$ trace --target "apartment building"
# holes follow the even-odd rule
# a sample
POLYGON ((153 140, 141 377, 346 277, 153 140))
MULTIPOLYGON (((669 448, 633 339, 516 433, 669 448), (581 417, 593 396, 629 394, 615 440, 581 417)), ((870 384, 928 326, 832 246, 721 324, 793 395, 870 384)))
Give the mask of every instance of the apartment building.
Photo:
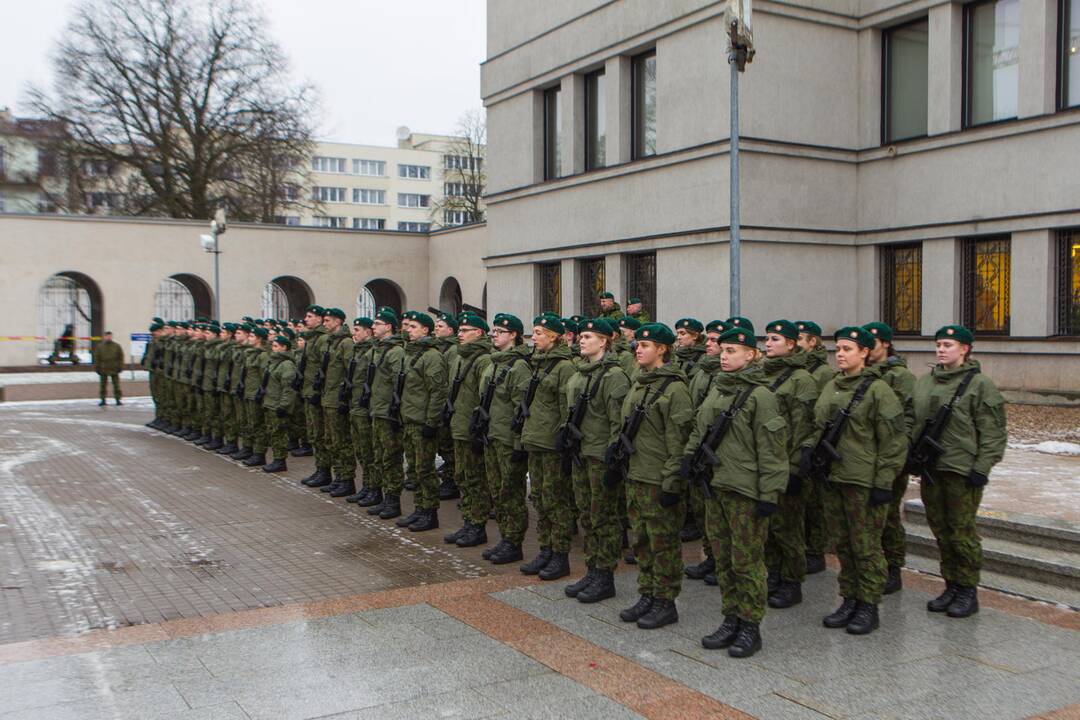
POLYGON ((61 179, 56 157, 49 146, 58 135, 58 128, 52 123, 42 120, 15 117, 9 110, 0 107, 0 212, 18 213, 49 212, 55 211, 58 200, 66 190, 66 185, 61 179))

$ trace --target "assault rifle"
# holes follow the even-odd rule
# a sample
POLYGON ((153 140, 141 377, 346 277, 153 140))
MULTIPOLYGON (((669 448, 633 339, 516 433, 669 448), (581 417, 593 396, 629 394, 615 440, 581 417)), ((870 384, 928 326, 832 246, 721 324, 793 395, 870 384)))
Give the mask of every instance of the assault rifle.
POLYGON ((704 496, 711 500, 714 496, 710 483, 713 467, 721 463, 716 451, 731 427, 735 417, 745 404, 753 391, 754 386, 750 386, 737 395, 729 407, 717 415, 708 427, 703 437, 691 456, 689 467, 689 478, 698 483, 704 496))
POLYGON ((260 386, 256 391, 254 398, 257 404, 261 404, 265 396, 267 386, 270 378, 271 372, 269 367, 265 370, 261 381, 260 386))
POLYGON ((841 438, 854 409, 861 403, 866 393, 876 377, 870 375, 860 383, 853 394, 851 400, 846 407, 840 409, 834 417, 826 423, 821 436, 811 455, 811 477, 822 482, 827 481, 832 464, 842 458, 837 449, 841 438))
POLYGON ((564 465, 570 463, 580 468, 585 467, 580 455, 581 443, 584 437, 581 427, 588 405, 596 391, 597 387, 604 375, 603 369, 597 369, 595 372, 597 376, 590 385, 587 381, 584 389, 568 412, 568 416, 564 426, 563 457, 564 465))
POLYGON ((678 378, 668 377, 663 381, 650 402, 649 397, 650 389, 647 388, 641 399, 633 408, 630 414, 625 417, 616 441, 613 445, 608 462, 610 470, 615 472, 625 481, 629 468, 630 456, 635 453, 636 449, 633 442, 648 411, 658 398, 662 396, 667 387, 678 378))
POLYGON ((488 431, 490 426, 490 408, 496 391, 512 368, 513 360, 504 366, 497 375, 494 374, 485 388, 478 404, 470 417, 469 426, 469 433, 472 446, 474 450, 478 450, 489 445, 488 431))
POLYGON ((302 386, 303 378, 307 361, 307 349, 305 345, 304 351, 301 354, 301 356, 297 371, 292 381, 291 386, 294 391, 300 391, 302 386))
POLYGON ((338 413, 344 415, 348 414, 353 391, 353 382, 352 378, 355 370, 357 360, 355 352, 350 360, 344 380, 339 390, 339 398, 338 413))
POLYGON ((223 388, 223 392, 226 394, 230 393, 231 385, 232 372, 235 360, 235 359, 230 352, 230 356, 224 379, 223 388))
POLYGON ((323 353, 319 368, 316 373, 313 383, 313 393, 308 403, 317 406, 321 403, 322 393, 325 383, 326 374, 329 364, 330 355, 332 347, 328 347, 323 353))
POLYGON ((466 363, 453 379, 450 390, 441 413, 441 421, 444 426, 448 426, 455 411, 455 403, 460 391, 461 385, 468 374, 473 364, 479 356, 478 353, 466 363))
POLYGON ((242 367, 240 376, 235 389, 235 395, 242 400, 244 396, 245 388, 245 375, 246 373, 242 367))
POLYGON ((377 367, 373 356, 367 367, 364 382, 358 404, 361 409, 367 409, 370 405, 373 384, 377 367))
POLYGON ((949 402, 940 407, 933 417, 925 423, 909 454, 904 472, 918 475, 930 485, 936 481, 932 473, 945 448, 940 441, 957 404, 978 371, 973 369, 966 373, 957 390, 949 402))
POLYGON ((403 424, 401 413, 402 398, 407 374, 405 367, 405 359, 403 356, 399 371, 396 377, 395 383, 389 407, 389 419, 392 431, 396 433, 400 432, 403 424))
POLYGON ((520 433, 522 430, 526 421, 530 415, 530 407, 532 403, 539 385, 559 360, 559 358, 555 358, 548 366, 547 370, 541 376, 539 365, 532 374, 524 396, 515 411, 515 414, 512 420, 511 429, 514 433, 520 433))

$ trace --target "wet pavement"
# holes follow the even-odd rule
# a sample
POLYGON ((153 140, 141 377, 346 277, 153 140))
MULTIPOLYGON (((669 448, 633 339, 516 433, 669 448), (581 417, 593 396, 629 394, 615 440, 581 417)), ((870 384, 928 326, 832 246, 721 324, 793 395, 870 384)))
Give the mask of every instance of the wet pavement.
MULTIPOLYGON (((563 596, 563 581, 547 584, 521 576, 513 565, 496 568, 479 558, 482 548, 450 549, 440 539, 460 521, 452 501, 442 503, 442 530, 417 536, 296 483, 312 470, 310 459, 291 459, 288 475, 272 477, 142 427, 151 414, 148 401, 136 398, 119 408, 83 401, 0 405, 0 718, 108 718, 681 717, 843 718, 1080 717, 1080 613, 985 591, 982 612, 963 622, 925 613, 925 600, 941 590, 937 579, 907 572, 903 591, 882 603, 882 629, 865 639, 822 628, 820 618, 836 604, 834 571, 809 577, 800 607, 766 613, 763 651, 747 662, 701 648, 699 639, 720 624, 717 590, 688 580, 679 601, 681 621, 650 633, 618 621, 617 610, 635 599, 633 569, 618 573, 619 597, 589 607, 563 596)), ((1030 488, 1031 476, 995 473, 994 485, 1030 488)), ((1030 458, 1012 455, 1017 469, 1032 468, 1030 458)), ((1058 493, 1045 502, 1073 504, 1058 493)))

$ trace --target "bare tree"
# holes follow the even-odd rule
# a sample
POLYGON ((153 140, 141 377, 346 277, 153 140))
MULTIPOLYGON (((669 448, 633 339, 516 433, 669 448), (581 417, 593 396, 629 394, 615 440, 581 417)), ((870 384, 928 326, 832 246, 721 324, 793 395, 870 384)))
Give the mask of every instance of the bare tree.
POLYGON ((306 198, 291 200, 287 188, 305 185, 306 160, 313 145, 310 118, 315 92, 309 85, 291 85, 283 52, 262 32, 267 21, 250 0, 80 0, 54 55, 55 88, 52 96, 37 88, 30 93, 38 113, 65 126, 68 142, 67 153, 76 169, 86 160, 105 164, 111 171, 82 182, 129 214, 206 219, 219 207, 226 207, 234 219, 270 221, 285 207, 302 205, 306 198))
POLYGON ((475 222, 483 220, 485 216, 484 196, 486 191, 486 178, 484 164, 486 145, 486 122, 482 111, 473 110, 467 113, 460 119, 454 137, 445 148, 443 173, 444 194, 441 200, 433 204, 432 215, 434 223, 443 227, 458 224, 445 221, 447 211, 459 213, 465 222, 475 222))

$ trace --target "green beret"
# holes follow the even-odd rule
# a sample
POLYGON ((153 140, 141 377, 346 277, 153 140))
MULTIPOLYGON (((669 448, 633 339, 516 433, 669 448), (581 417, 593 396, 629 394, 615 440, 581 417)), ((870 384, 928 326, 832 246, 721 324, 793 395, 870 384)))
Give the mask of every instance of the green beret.
POLYGON ((248 323, 252 322, 253 318, 250 316, 243 316, 242 319, 243 322, 248 322, 248 323))
POLYGON ((571 317, 572 318, 561 318, 566 332, 579 333, 579 322, 575 320, 571 317))
POLYGON ((452 313, 441 313, 438 319, 454 330, 458 329, 460 324, 458 319, 452 313))
POLYGON ((190 326, 188 322, 184 321, 182 321, 177 323, 177 326, 184 329, 189 329, 190 326))
POLYGON ((283 335, 278 335, 274 337, 273 342, 277 343, 287 348, 291 348, 292 343, 291 339, 283 335))
POLYGON ((177 321, 172 320, 170 320, 165 324, 169 327, 174 328, 178 325, 177 321))
POLYGON ((400 324, 397 316, 393 311, 384 309, 380 311, 376 314, 375 320, 388 324, 395 328, 400 324))
POLYGON ((642 304, 642 300, 639 297, 633 296, 626 301, 628 305, 638 304, 642 304))
POLYGON ((624 328, 637 331, 641 324, 639 320, 631 316, 624 316, 618 319, 618 325, 620 328, 624 328))
POLYGON ((363 316, 354 318, 353 322, 353 326, 364 327, 370 329, 373 324, 373 319, 363 316))
POLYGON ((603 335, 607 337, 613 337, 615 333, 615 329, 610 321, 604 318, 594 318, 596 319, 586 320, 579 326, 579 332, 591 332, 603 335))
POLYGON ((822 332, 821 328, 818 324, 811 321, 799 320, 801 321, 796 321, 796 325, 799 331, 813 336, 822 337, 822 332))
POLYGON ((241 330, 247 333, 251 333, 255 330, 255 326, 250 323, 245 323, 237 330, 241 330))
POLYGON ((479 329, 486 333, 489 329, 489 327, 485 320, 479 316, 473 313, 467 313, 462 316, 459 323, 459 327, 470 327, 479 329))
MULTIPOLYGON (((305 307, 305 314, 310 313, 322 317, 325 315, 325 309, 321 306, 314 304, 305 307)), ((246 318, 244 319, 250 320, 250 318, 246 318)))
POLYGON ((756 337, 752 331, 737 327, 734 327, 727 330, 720 335, 719 341, 723 344, 739 344, 756 349, 756 337))
POLYGON ((265 339, 269 336, 269 332, 266 328, 260 327, 255 327, 252 331, 257 337, 261 339, 265 339))
POLYGON ((963 344, 973 345, 974 339, 973 333, 968 329, 960 325, 948 325, 939 329, 935 334, 935 340, 946 339, 950 339, 955 340, 963 344))
POLYGON ((149 332, 151 332, 152 333, 162 329, 163 325, 159 323, 154 323, 149 326, 149 332))
POLYGON ((654 322, 642 324, 635 330, 635 339, 640 340, 647 340, 658 343, 672 346, 675 342, 675 334, 668 326, 662 323, 654 322))
POLYGON ((766 333, 775 333, 792 340, 798 340, 799 329, 795 323, 785 319, 771 321, 767 326, 766 333))
POLYGON ((891 327, 884 323, 875 321, 861 326, 876 338, 886 342, 892 342, 893 338, 893 331, 891 327))
POLYGON ((736 316, 729 318, 725 321, 729 328, 738 328, 746 330, 752 334, 755 334, 753 323, 747 318, 739 316, 736 316))
POLYGON ((614 294, 608 291, 604 291, 599 294, 599 299, 610 299, 614 300, 614 294))
POLYGON ((154 324, 163 325, 165 321, 161 318, 156 316, 152 318, 152 323, 154 324))
POLYGON ((585 321, 589 319, 582 315, 573 315, 568 318, 575 323, 580 325, 580 324, 585 321))
POLYGON ((335 317, 343 321, 346 319, 346 314, 342 309, 338 308, 329 308, 324 311, 324 316, 330 316, 335 317))
POLYGON ((430 331, 434 331, 434 321, 428 314, 420 312, 413 312, 409 319, 422 325, 430 331))
POLYGON ((694 318, 688 318, 683 318, 677 321, 675 325, 676 329, 684 329, 696 333, 700 333, 704 331, 704 327, 700 321, 694 318))
POLYGON ((494 323, 495 327, 500 327, 508 331, 517 332, 519 336, 524 334, 523 322, 517 317, 511 314, 500 313, 495 316, 494 323))
POLYGON ((197 316, 195 319, 196 322, 203 323, 207 322, 208 320, 209 319, 204 316, 197 316))
POLYGON ((714 319, 705 326, 706 333, 714 333, 712 332, 722 333, 726 331, 729 327, 725 321, 717 319, 714 319))
POLYGON ((267 321, 261 318, 256 318, 251 322, 256 325, 260 325, 267 321))
POLYGON ((862 327, 858 326, 847 326, 839 329, 834 335, 834 340, 838 341, 842 339, 856 342, 860 346, 871 349, 875 346, 875 337, 868 331, 862 327))
POLYGON ((283 328, 281 334, 282 334, 291 339, 294 339, 296 336, 296 332, 290 328, 285 327, 287 328, 283 328))
POLYGON ((543 327, 559 335, 565 334, 566 330, 561 318, 546 313, 535 318, 532 325, 543 327))

